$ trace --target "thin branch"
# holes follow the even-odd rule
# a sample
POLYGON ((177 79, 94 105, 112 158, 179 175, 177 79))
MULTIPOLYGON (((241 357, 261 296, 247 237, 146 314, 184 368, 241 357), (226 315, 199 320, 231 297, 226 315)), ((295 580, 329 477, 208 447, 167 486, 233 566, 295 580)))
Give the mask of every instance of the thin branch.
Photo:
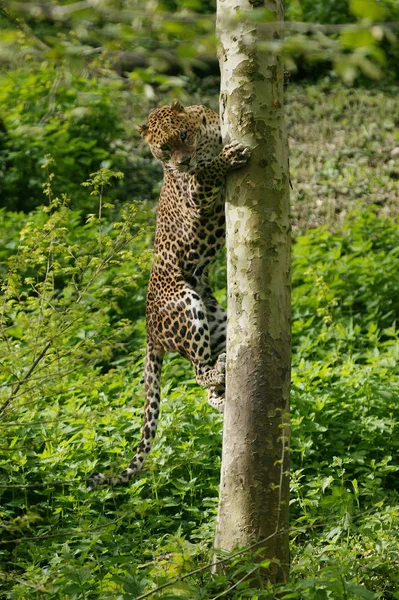
POLYGON ((57 90, 61 81, 61 77, 58 71, 54 79, 49 95, 49 104, 48 109, 39 121, 39 125, 43 125, 48 119, 48 118, 54 114, 56 106, 56 96, 57 90))
MULTIPOLYGON (((9 399, 15 400, 29 392, 39 387, 44 383, 51 381, 57 378, 61 379, 61 378, 66 376, 77 371, 82 367, 78 363, 75 367, 61 371, 57 371, 50 375, 40 378, 41 379, 32 378, 32 380, 37 382, 17 394, 13 395, 13 397, 8 399, 5 404, 9 405, 9 399)), ((33 403, 37 403, 37 398, 34 398, 26 402, 19 404, 18 408, 24 407, 33 403)), ((93 359, 86 362, 85 366, 94 365, 97 360, 93 359)), ((0 413, 4 411, 8 406, 4 406, 0 408, 0 413)), ((21 379, 21 386, 23 382, 21 379)))
POLYGON ((31 38, 42 51, 47 51, 51 48, 34 33, 27 23, 16 18, 12 15, 2 6, 0 8, 0 14, 7 20, 12 22, 16 28, 23 32, 26 36, 31 38))
POLYGON ((210 600, 216 600, 220 598, 234 589, 241 583, 250 577, 250 576, 260 567, 256 566, 242 577, 242 578, 225 590, 210 600))
POLYGON ((76 483, 83 483, 83 479, 74 479, 72 480, 56 480, 48 482, 37 483, 33 484, 0 484, 0 489, 38 489, 44 487, 53 487, 66 485, 70 485, 76 483))
POLYGON ((315 33, 319 32, 324 33, 339 33, 345 31, 359 31, 372 29, 374 27, 379 27, 394 30, 399 30, 399 21, 383 22, 368 22, 370 21, 335 24, 309 23, 307 22, 275 22, 261 23, 260 25, 262 29, 273 30, 276 28, 281 28, 292 31, 307 33, 315 33))
MULTIPOLYGON (((70 415, 65 418, 58 417, 53 419, 34 421, 16 421, 0 423, 0 427, 16 427, 33 426, 54 423, 69 423, 73 420, 84 419, 86 420, 90 417, 99 417, 112 415, 113 416, 118 416, 115 408, 118 408, 118 411, 122 410, 126 411, 127 410, 131 412, 141 411, 143 407, 133 407, 129 404, 121 404, 117 406, 114 403, 113 407, 103 411, 97 411, 91 410, 80 413, 76 412, 72 414, 68 413, 68 411, 60 411, 57 415, 64 415, 62 414, 70 415)), ((77 389, 81 389, 80 386, 70 386, 66 391, 68 393, 77 389)), ((20 404, 19 408, 31 403, 31 402, 20 404)), ((45 397, 48 399, 53 396, 49 395, 45 397)), ((54 395, 58 397, 59 393, 58 391, 54 395)), ((28 391, 32 388, 28 388, 28 391)))
MULTIPOLYGON (((64 6, 57 6, 48 4, 11 2, 10 6, 16 12, 25 13, 33 17, 39 16, 54 20, 65 20, 76 12, 89 9, 118 22, 131 22, 132 19, 145 18, 152 20, 156 18, 161 21, 177 21, 181 23, 190 23, 204 20, 204 18, 215 19, 215 13, 192 13, 187 12, 175 13, 159 10, 116 10, 109 8, 93 7, 88 1, 81 1, 64 6)), ((375 26, 395 30, 399 30, 399 21, 377 22, 362 21, 358 22, 333 24, 289 21, 282 22, 276 21, 259 23, 262 28, 274 30, 276 27, 299 32, 311 32, 338 33, 350 28, 357 30, 369 29, 375 26)), ((232 21, 245 16, 244 12, 237 17, 232 17, 232 21)))
MULTIPOLYGON (((44 368, 48 369, 49 366, 60 358, 65 358, 77 350, 82 349, 85 343, 89 342, 92 338, 88 338, 79 342, 72 346, 58 358, 57 357, 47 363, 44 368)), ((71 321, 65 321, 62 325, 64 326, 59 331, 48 339, 47 344, 50 344, 63 335, 72 325, 76 326, 85 317, 81 317, 79 320, 71 321)), ((36 348, 42 345, 44 340, 27 347, 27 349, 23 352, 31 351, 36 352, 36 348)), ((37 381, 40 383, 52 378, 58 374, 56 372, 55 374, 45 378, 37 377, 31 379, 31 381, 37 381)), ((8 380, 0 384, 0 388, 9 387, 12 383, 8 380)), ((92 337, 98 334, 105 325, 101 325, 94 333, 92 337)), ((22 385, 25 380, 25 377, 13 383, 22 385)), ((76 305, 72 304, 70 308, 62 316, 67 317, 69 311, 76 305)), ((105 342, 113 339, 110 335, 101 341, 105 342)), ((93 364, 93 360, 84 364, 93 364)), ((42 368, 36 370, 36 374, 40 372, 42 368)), ((48 305, 53 308, 51 304, 48 305)), ((71 372, 70 369, 67 373, 71 372)), ((53 312, 56 312, 55 308, 53 312)), ((31 389, 29 387, 27 391, 31 389)))
MULTIPOLYGON (((33 385, 18 393, 14 392, 12 400, 16 400, 21 396, 45 383, 54 379, 60 379, 65 376, 74 372, 80 368, 81 364, 77 362, 74 367, 62 371, 60 370, 54 371, 44 377, 37 375, 45 368, 47 371, 53 363, 60 359, 64 359, 78 350, 85 351, 85 344, 88 344, 92 338, 80 341, 74 346, 72 346, 63 354, 48 361, 45 366, 36 370, 36 376, 30 378, 33 385)), ((113 342, 113 347, 122 347, 128 344, 126 342, 118 341, 111 335, 102 338, 102 344, 109 342, 110 346, 113 342)), ((89 360, 85 360, 84 365, 86 367, 97 364, 102 359, 100 355, 89 360)), ((104 326, 101 326, 94 332, 93 337, 99 334, 104 326)), ((22 379, 17 381, 20 387, 25 382, 26 376, 22 379)), ((9 386, 10 382, 6 381, 0 385, 0 388, 9 386)), ((73 357, 76 361, 81 360, 81 356, 73 357)), ((53 336, 48 343, 49 345, 57 336, 53 336)), ((25 406, 33 401, 29 401, 19 406, 25 406)), ((0 413, 4 410, 0 407, 0 413)), ((67 324, 69 328, 71 323, 67 324)), ((9 404, 9 398, 6 402, 9 404)), ((72 387, 71 389, 76 389, 72 387)))
POLYGON ((99 211, 98 215, 99 233, 99 255, 102 260, 102 211, 103 199, 104 185, 101 185, 99 197, 99 211))
POLYGON ((4 412, 4 411, 16 395, 22 384, 27 381, 39 363, 44 357, 47 351, 51 347, 51 342, 48 342, 34 361, 26 374, 23 379, 19 380, 14 388, 11 393, 9 397, 3 404, 0 408, 0 413, 4 412))
POLYGON ((280 524, 281 509, 282 493, 283 481, 284 477, 285 455, 285 425, 286 427, 285 420, 283 412, 282 424, 281 422, 282 432, 281 438, 282 448, 281 459, 279 484, 278 501, 277 519, 276 528, 278 528, 280 524))
POLYGON ((44 18, 51 20, 64 20, 74 13, 87 9, 92 8, 91 3, 86 0, 82 0, 73 4, 61 6, 46 4, 34 3, 12 2, 10 4, 10 8, 14 11, 20 13, 24 13, 31 17, 44 18))
MULTIPOLYGON (((0 427, 16 427, 31 426, 37 425, 48 424, 56 422, 59 422, 59 419, 53 419, 49 420, 37 421, 33 421, 25 422, 27 421, 15 422, 6 422, 0 423, 0 427)), ((71 418, 76 418, 76 416, 71 414, 71 418)))
MULTIPOLYGON (((42 322, 46 288, 50 273, 53 267, 53 240, 51 238, 48 251, 47 262, 45 277, 43 283, 43 292, 40 298, 39 314, 36 327, 35 346, 38 344, 40 328, 42 322)), ((52 201, 52 197, 51 188, 49 188, 49 201, 51 206, 52 201)), ((54 293, 54 279, 52 292, 54 293)), ((34 355, 35 359, 36 352, 35 350, 34 355)))
POLYGON ((36 536, 25 537, 17 538, 10 540, 1 540, 0 545, 4 545, 12 543, 20 543, 24 541, 35 541, 44 539, 48 539, 67 536, 95 535, 103 530, 112 526, 126 517, 126 514, 120 517, 105 525, 92 530, 67 531, 63 532, 59 532, 52 534, 44 534, 36 536))

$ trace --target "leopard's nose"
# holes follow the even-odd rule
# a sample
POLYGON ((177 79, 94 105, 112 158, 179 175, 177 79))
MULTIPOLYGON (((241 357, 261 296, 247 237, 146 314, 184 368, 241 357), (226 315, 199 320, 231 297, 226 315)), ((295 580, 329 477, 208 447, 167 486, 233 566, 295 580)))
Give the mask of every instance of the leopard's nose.
POLYGON ((179 167, 180 166, 187 166, 190 164, 191 160, 191 156, 185 156, 178 160, 179 167))

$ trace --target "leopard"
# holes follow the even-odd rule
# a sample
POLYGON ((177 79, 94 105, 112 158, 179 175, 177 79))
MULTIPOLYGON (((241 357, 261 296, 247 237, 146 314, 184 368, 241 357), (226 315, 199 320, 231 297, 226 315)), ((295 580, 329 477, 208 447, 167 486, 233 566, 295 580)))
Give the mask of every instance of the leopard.
POLYGON ((223 146, 218 113, 203 105, 183 106, 178 100, 169 105, 162 106, 150 112, 146 123, 137 127, 142 139, 148 144, 153 156, 162 163, 164 176, 157 211, 153 258, 146 299, 146 327, 147 337, 144 367, 144 417, 140 443, 127 468, 116 476, 107 476, 100 473, 92 474, 87 481, 89 491, 100 485, 116 486, 126 484, 141 470, 153 444, 160 412, 160 381, 162 362, 166 352, 176 352, 191 362, 194 369, 197 383, 207 389, 208 403, 223 413, 225 389, 227 313, 214 297, 209 282, 209 267, 225 241, 225 210, 223 190, 227 172, 244 166, 250 158, 250 148, 235 140, 223 146))

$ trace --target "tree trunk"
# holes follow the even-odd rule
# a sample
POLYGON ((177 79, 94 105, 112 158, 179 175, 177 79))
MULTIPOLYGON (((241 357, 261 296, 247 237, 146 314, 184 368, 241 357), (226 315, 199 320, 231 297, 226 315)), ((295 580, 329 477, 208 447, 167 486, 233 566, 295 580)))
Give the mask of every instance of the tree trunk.
POLYGON ((247 167, 229 175, 226 192, 228 293, 227 385, 219 510, 215 548, 229 551, 256 543, 265 548, 261 559, 272 559, 266 576, 273 582, 287 581, 288 576, 289 554, 288 532, 289 488, 289 398, 291 343, 290 326, 290 241, 288 148, 283 109, 283 59, 269 51, 264 42, 282 39, 283 0, 218 0, 217 15, 217 29, 220 42, 219 58, 221 70, 221 118, 224 143, 235 140, 245 143, 252 149, 252 156, 247 167), (259 24, 242 14, 234 21, 238 11, 249 11, 261 6, 274 13, 276 23, 268 23, 261 36, 259 24))

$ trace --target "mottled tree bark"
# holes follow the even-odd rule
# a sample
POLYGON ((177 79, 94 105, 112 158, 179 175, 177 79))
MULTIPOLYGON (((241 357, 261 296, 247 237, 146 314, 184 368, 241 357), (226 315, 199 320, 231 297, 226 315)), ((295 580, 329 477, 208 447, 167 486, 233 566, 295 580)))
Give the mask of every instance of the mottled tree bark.
POLYGON ((288 534, 289 476, 289 399, 291 346, 290 323, 290 242, 288 148, 283 105, 283 67, 281 58, 272 52, 266 43, 282 38, 283 0, 218 0, 217 29, 220 42, 219 57, 221 72, 221 118, 224 143, 236 139, 252 148, 252 156, 247 167, 228 176, 226 195, 228 278, 228 314, 227 385, 219 511, 215 544, 216 549, 230 550, 257 542, 264 548, 263 557, 273 560, 266 576, 273 582, 284 581, 288 578, 289 553, 288 534), (264 7, 275 14, 276 26, 260 33, 258 24, 247 16, 255 8, 264 7))

